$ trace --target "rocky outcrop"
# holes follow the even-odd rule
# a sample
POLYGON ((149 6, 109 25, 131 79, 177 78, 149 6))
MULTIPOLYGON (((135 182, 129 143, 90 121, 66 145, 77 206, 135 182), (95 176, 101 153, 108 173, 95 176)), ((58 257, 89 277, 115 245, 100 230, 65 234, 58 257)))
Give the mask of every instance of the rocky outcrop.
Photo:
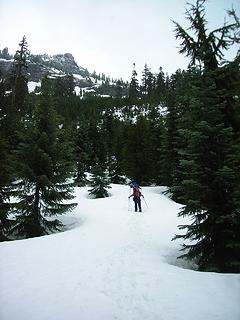
MULTIPOLYGON (((74 78, 75 84, 80 87, 89 87, 93 85, 93 83, 89 76, 89 72, 85 69, 77 65, 72 54, 70 53, 63 54, 58 54, 53 56, 45 55, 31 55, 27 63, 27 75, 29 81, 40 82, 42 78, 46 75, 53 77, 63 76, 68 74, 72 74, 76 75, 74 78)), ((0 59, 0 74, 5 75, 11 72, 13 65, 14 59, 0 59)))

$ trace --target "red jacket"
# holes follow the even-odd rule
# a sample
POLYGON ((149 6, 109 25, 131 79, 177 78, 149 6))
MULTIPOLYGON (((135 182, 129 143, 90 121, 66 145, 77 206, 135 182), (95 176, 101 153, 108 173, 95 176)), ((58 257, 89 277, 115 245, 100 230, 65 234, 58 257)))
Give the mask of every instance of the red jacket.
POLYGON ((141 193, 139 189, 135 189, 134 187, 133 192, 133 196, 136 197, 141 197, 141 193))

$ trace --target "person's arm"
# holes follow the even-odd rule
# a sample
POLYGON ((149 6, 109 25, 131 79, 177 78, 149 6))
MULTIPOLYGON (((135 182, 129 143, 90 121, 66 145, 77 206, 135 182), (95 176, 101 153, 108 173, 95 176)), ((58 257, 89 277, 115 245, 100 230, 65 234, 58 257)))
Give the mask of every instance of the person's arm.
POLYGON ((128 197, 129 198, 130 198, 134 195, 133 194, 128 197))

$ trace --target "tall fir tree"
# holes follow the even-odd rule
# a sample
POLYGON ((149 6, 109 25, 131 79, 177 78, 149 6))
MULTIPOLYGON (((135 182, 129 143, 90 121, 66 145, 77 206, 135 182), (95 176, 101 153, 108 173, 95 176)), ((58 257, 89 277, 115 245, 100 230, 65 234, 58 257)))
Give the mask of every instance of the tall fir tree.
POLYGON ((146 171, 147 171, 148 179, 148 183, 163 184, 162 171, 162 162, 161 160, 163 156, 162 147, 163 149, 163 140, 164 126, 163 117, 161 114, 158 103, 152 103, 147 106, 148 110, 146 131, 145 131, 144 135, 147 139, 146 140, 146 145, 144 151, 148 156, 146 163, 148 167, 146 171))
POLYGON ((134 62, 133 67, 132 75, 129 87, 129 98, 133 100, 136 100, 139 96, 139 86, 137 77, 137 73, 135 68, 135 64, 134 62))
POLYGON ((14 204, 14 196, 16 196, 16 182, 13 182, 17 179, 16 168, 16 163, 13 150, 16 148, 16 145, 11 143, 16 141, 15 127, 17 127, 16 121, 13 121, 15 115, 10 114, 10 110, 12 110, 12 100, 10 95, 6 94, 6 89, 7 87, 6 80, 0 72, 0 241, 8 240, 8 232, 12 226, 12 222, 13 222, 10 218, 11 211, 13 210, 14 204))
POLYGON ((53 219, 54 215, 59 215, 67 212, 73 209, 77 205, 73 203, 65 203, 65 201, 73 199, 72 190, 72 185, 67 179, 71 177, 73 170, 71 156, 72 152, 68 142, 64 141, 64 135, 61 131, 57 118, 52 99, 52 94, 48 80, 46 77, 42 82, 40 101, 36 109, 32 122, 28 124, 26 134, 19 148, 18 153, 19 160, 24 159, 20 164, 19 168, 20 176, 22 182, 19 188, 19 200, 15 212, 16 217, 14 226, 11 231, 14 236, 25 238, 41 236, 61 229, 62 223, 57 219, 53 219))
POLYGON ((116 83, 115 90, 116 94, 115 92, 116 99, 117 98, 121 99, 123 96, 123 85, 124 85, 122 80, 118 80, 116 83))
POLYGON ((142 78, 141 93, 143 97, 147 97, 146 96, 149 98, 152 94, 153 96, 153 92, 155 84, 155 78, 150 69, 147 65, 148 64, 145 64, 144 69, 142 74, 142 78))
MULTIPOLYGON (((197 61, 203 67, 198 84, 192 89, 194 94, 189 105, 189 113, 185 113, 185 128, 181 129, 182 138, 186 140, 187 144, 185 150, 180 150, 182 157, 180 163, 183 176, 182 186, 184 190, 183 198, 185 205, 180 215, 190 215, 192 219, 191 225, 183 225, 179 228, 186 230, 185 234, 179 235, 175 237, 193 241, 192 243, 184 244, 183 248, 187 250, 184 257, 197 259, 200 270, 222 272, 240 272, 240 249, 239 183, 239 169, 232 164, 239 164, 239 131, 235 130, 230 120, 234 109, 233 94, 239 90, 234 83, 230 81, 231 77, 226 73, 229 68, 229 64, 220 68, 219 63, 223 55, 222 50, 227 48, 231 42, 230 36, 238 26, 234 22, 207 34, 204 5, 205 1, 199 1, 186 13, 191 24, 191 28, 196 36, 196 40, 187 33, 184 29, 177 25, 176 30, 177 38, 183 39, 181 52, 186 53, 191 57, 191 65, 195 65, 197 61), (222 86, 222 80, 225 76, 231 84, 225 91, 222 86)), ((239 75, 239 67, 231 72, 231 76, 239 75)))
POLYGON ((76 185, 80 187, 81 186, 85 186, 87 182, 86 172, 89 170, 88 163, 89 144, 88 133, 88 127, 86 121, 87 120, 83 117, 82 116, 76 129, 76 133, 74 139, 75 148, 76 168, 75 178, 74 180, 76 185))
POLYGON ((151 159, 149 155, 148 150, 150 150, 150 139, 151 133, 149 129, 149 122, 140 113, 135 124, 129 124, 126 128, 126 137, 124 149, 124 168, 127 176, 134 180, 138 181, 142 185, 149 183, 150 178, 151 167, 150 163, 151 159))
POLYGON ((93 196, 95 198, 102 198, 109 197, 109 193, 108 193, 107 189, 111 188, 109 185, 109 181, 106 175, 106 171, 97 161, 96 165, 93 167, 92 172, 92 176, 90 180, 90 186, 92 187, 89 191, 89 195, 93 196))
POLYGON ((19 42, 20 49, 16 51, 14 58, 14 62, 9 74, 7 74, 1 85, 7 90, 10 91, 10 94, 4 96, 0 104, 3 103, 3 108, 1 108, 1 111, 4 115, 3 121, 4 125, 4 133, 9 143, 10 147, 10 153, 14 152, 19 141, 20 131, 24 130, 24 123, 27 111, 28 93, 27 61, 28 54, 26 38, 25 35, 20 43, 19 42))
POLYGON ((183 195, 184 189, 181 185, 182 177, 182 172, 180 166, 180 160, 182 156, 182 151, 187 147, 187 143, 180 134, 182 129, 186 128, 186 121, 188 121, 188 126, 193 126, 189 122, 192 117, 189 108, 190 101, 194 98, 194 93, 192 88, 197 85, 196 80, 199 81, 199 72, 191 69, 186 71, 177 70, 168 80, 166 84, 166 88, 162 102, 165 111, 164 120, 165 125, 164 129, 162 145, 161 170, 162 183, 169 187, 172 198, 176 201, 181 202, 181 196, 183 195))
POLYGON ((154 94, 156 98, 160 98, 160 99, 164 97, 164 93, 166 92, 166 82, 165 75, 161 66, 159 69, 159 71, 156 77, 155 85, 154 90, 154 94))
POLYGON ((20 40, 19 46, 19 50, 17 50, 15 55, 14 58, 14 68, 12 78, 13 84, 12 82, 13 88, 13 106, 14 110, 20 117, 24 116, 26 107, 26 98, 28 93, 28 89, 27 66, 27 59, 29 55, 28 46, 25 35, 21 41, 20 40))

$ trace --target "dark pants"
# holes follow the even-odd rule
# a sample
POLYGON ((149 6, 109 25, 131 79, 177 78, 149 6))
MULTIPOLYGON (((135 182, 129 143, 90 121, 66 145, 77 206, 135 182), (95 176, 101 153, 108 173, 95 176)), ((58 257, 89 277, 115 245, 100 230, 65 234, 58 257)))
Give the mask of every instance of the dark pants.
POLYGON ((138 208, 140 213, 141 211, 141 201, 140 197, 133 197, 133 200, 135 204, 135 212, 136 212, 138 208))

